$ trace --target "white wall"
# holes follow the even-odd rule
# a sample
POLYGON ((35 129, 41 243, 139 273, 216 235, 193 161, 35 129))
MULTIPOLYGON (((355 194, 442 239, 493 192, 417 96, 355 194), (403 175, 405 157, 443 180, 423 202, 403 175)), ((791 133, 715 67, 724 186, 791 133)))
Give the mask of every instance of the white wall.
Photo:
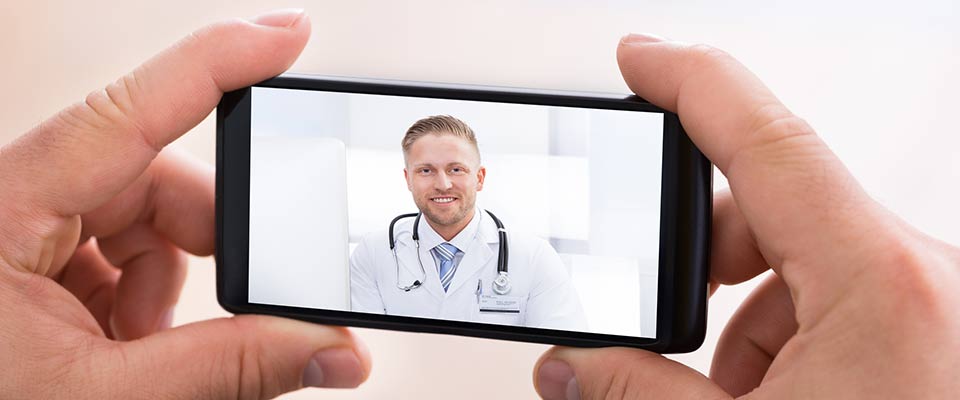
POLYGON ((255 303, 343 310, 349 310, 349 285, 347 263, 347 206, 345 192, 345 147, 339 139, 322 137, 268 136, 252 135, 251 140, 249 255, 249 301, 255 303))

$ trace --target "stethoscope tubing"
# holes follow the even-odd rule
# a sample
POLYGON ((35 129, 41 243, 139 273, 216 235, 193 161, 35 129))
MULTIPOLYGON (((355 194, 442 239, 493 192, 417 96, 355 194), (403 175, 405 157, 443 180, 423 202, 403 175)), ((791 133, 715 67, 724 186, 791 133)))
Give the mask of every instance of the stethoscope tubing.
MULTIPOLYGON (((389 246, 394 258, 397 271, 397 287, 405 292, 420 287, 426 277, 426 273, 422 263, 419 251, 419 236, 418 229, 421 213, 409 213, 399 215, 391 220, 388 229, 388 236, 389 246), (408 286, 400 285, 399 280, 399 262, 396 250, 396 240, 394 236, 394 231, 395 225, 399 220, 412 217, 415 217, 411 235, 417 249, 418 261, 421 271, 421 279, 413 281, 413 284, 408 286)), ((498 260, 497 264, 498 276, 502 277, 506 279, 508 271, 509 247, 507 241, 507 232, 502 222, 489 210, 485 210, 488 215, 493 219, 498 231, 498 260)), ((507 280, 505 288, 494 288, 498 294, 504 294, 509 291, 509 283, 507 280)))

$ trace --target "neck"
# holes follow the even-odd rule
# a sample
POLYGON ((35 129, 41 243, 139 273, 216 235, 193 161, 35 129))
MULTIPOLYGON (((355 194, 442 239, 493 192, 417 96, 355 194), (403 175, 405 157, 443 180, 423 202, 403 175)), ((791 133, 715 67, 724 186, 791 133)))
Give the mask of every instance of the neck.
POLYGON ((427 222, 445 241, 449 242, 467 226, 472 220, 476 213, 476 208, 471 209, 468 217, 464 218, 458 223, 450 225, 439 225, 435 223, 428 217, 424 218, 427 222))

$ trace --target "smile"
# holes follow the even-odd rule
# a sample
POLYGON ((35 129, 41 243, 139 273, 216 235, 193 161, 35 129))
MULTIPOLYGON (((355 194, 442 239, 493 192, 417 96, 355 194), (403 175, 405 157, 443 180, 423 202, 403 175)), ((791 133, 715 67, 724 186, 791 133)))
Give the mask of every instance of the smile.
POLYGON ((457 199, 453 197, 434 197, 436 198, 431 198, 431 201, 438 203, 448 203, 452 202, 457 199))

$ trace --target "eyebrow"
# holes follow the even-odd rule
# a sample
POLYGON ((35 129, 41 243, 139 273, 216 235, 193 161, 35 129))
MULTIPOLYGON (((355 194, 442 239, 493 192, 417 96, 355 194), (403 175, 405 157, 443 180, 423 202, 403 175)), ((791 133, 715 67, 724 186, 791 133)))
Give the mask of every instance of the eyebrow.
MULTIPOLYGON (((462 167, 466 169, 470 169, 466 163, 458 162, 453 162, 446 164, 446 167, 457 166, 458 166, 462 167)), ((413 168, 418 168, 429 167, 433 168, 436 166, 430 163, 420 163, 418 164, 413 165, 413 168)))

